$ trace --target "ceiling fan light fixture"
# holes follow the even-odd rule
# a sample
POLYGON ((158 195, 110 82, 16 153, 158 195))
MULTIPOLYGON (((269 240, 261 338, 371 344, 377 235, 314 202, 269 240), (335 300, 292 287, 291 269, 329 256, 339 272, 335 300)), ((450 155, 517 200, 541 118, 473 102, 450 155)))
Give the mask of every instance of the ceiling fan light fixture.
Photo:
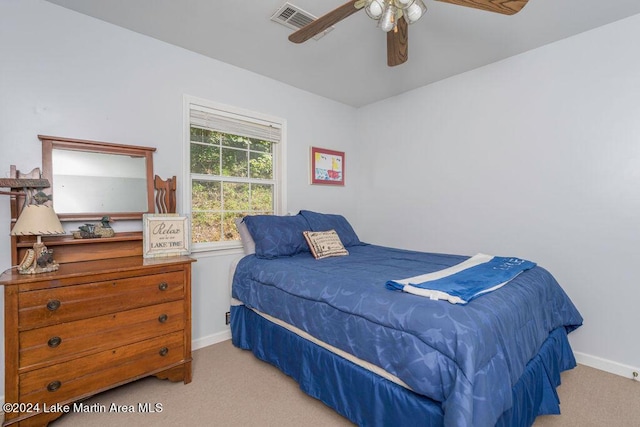
POLYGON ((427 9, 422 0, 364 0, 362 6, 369 17, 379 22, 377 26, 385 32, 388 32, 396 28, 397 22, 400 17, 404 16, 408 23, 411 24, 417 21, 423 16, 427 9))
POLYGON ((381 18, 379 19, 378 24, 381 30, 388 32, 394 29, 396 25, 397 13, 397 9, 395 5, 389 3, 383 13, 381 18))
POLYGON ((420 0, 415 0, 405 9, 403 9, 403 13, 406 20, 408 24, 414 23, 420 19, 424 14, 427 10, 426 5, 420 0))
POLYGON ((394 0, 397 7, 403 9, 404 9, 410 6, 414 1, 415 0, 394 0))
POLYGON ((365 4, 365 11, 369 17, 375 20, 379 20, 381 18, 386 7, 386 4, 384 0, 368 0, 365 4))

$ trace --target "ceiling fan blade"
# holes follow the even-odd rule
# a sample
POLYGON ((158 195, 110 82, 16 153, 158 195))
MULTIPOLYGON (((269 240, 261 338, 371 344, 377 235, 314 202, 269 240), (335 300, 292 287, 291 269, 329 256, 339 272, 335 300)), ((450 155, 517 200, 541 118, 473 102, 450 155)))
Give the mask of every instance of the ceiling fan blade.
POLYGON ((475 8, 487 11, 509 15, 512 15, 519 12, 527 4, 528 0, 435 0, 437 1, 469 7, 475 8))
POLYGON ((301 43, 306 41, 360 10, 356 5, 360 0, 352 0, 345 4, 322 16, 290 35, 289 40, 295 43, 301 43))
POLYGON ((388 66, 391 67, 402 64, 408 60, 408 25, 403 15, 398 21, 395 29, 387 32, 387 58, 388 66))

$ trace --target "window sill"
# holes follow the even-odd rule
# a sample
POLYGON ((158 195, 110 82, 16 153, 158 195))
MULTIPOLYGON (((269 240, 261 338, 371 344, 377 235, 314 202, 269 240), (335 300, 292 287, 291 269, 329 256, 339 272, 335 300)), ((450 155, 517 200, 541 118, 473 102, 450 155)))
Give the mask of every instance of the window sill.
POLYGON ((244 254, 243 248, 239 242, 233 242, 231 243, 215 245, 203 245, 199 247, 192 247, 191 255, 196 258, 219 256, 235 255, 240 254, 244 254))

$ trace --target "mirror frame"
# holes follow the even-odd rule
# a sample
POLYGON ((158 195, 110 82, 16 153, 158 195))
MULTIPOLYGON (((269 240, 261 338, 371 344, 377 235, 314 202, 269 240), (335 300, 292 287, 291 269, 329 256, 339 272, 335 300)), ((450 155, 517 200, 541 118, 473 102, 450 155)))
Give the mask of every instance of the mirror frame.
POLYGON ((142 219, 143 213, 155 213, 153 177, 153 154, 156 148, 85 140, 39 135, 38 136, 42 143, 42 177, 48 179, 51 186, 43 191, 47 194, 52 194, 53 190, 52 150, 56 149, 136 156, 145 158, 147 190, 147 212, 113 212, 85 213, 81 212, 73 213, 57 213, 60 221, 76 221, 99 220, 104 216, 110 216, 113 220, 124 219, 142 219))

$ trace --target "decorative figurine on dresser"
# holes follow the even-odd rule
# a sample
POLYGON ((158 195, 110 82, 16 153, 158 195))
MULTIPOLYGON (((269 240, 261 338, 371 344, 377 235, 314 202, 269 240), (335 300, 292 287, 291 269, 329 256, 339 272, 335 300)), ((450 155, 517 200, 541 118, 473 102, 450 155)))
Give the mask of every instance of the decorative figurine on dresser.
POLYGON ((92 238, 74 238, 70 235, 49 235, 64 232, 60 222, 72 221, 109 228, 111 220, 141 221, 143 213, 155 213, 152 160, 153 148, 44 136, 39 136, 43 146, 43 179, 51 183, 42 190, 41 203, 25 195, 24 177, 12 166, 9 186, 11 198, 11 237, 12 265, 19 266, 3 273, 0 280, 5 296, 5 403, 4 426, 42 426, 64 414, 64 407, 73 412, 73 404, 101 392, 147 376, 187 383, 191 382, 191 257, 181 256, 147 259, 142 256, 142 232, 108 232, 92 238), (75 156, 86 168, 64 169, 70 158, 75 156), (105 178, 110 181, 102 190, 90 192, 100 197, 87 197, 86 185, 95 190, 105 178), (48 216, 47 222, 36 221, 40 226, 32 227, 31 213, 48 216), (99 168, 109 171, 108 177, 95 178, 95 174, 82 173, 99 168))

